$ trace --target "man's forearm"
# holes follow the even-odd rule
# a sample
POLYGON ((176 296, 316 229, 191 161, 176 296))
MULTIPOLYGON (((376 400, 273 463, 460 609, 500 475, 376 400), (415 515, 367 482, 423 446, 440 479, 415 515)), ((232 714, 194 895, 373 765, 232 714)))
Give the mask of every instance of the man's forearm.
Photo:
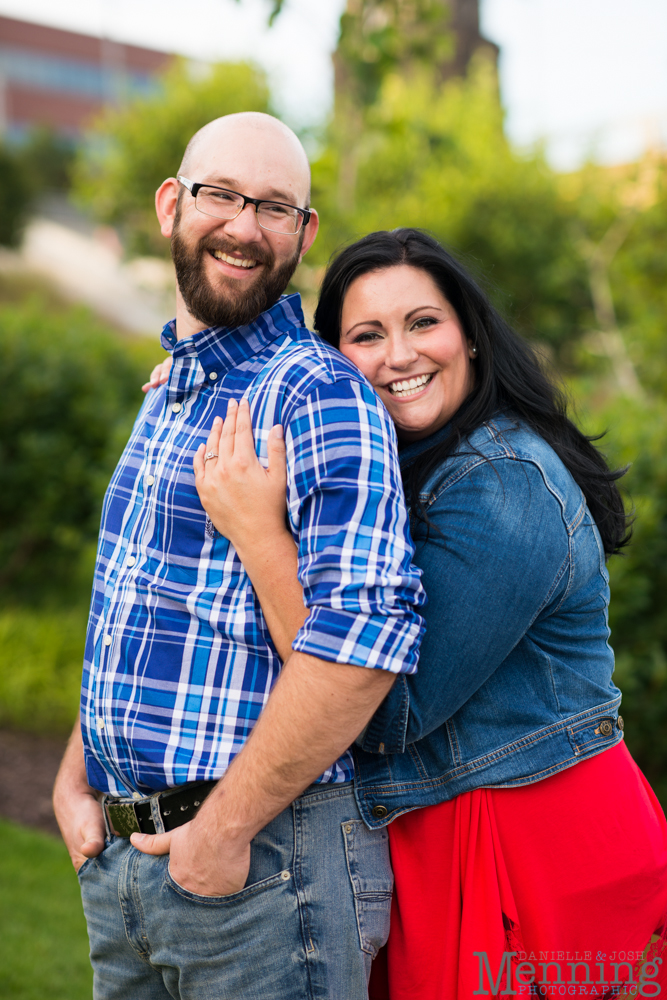
POLYGON ((331 663, 300 653, 293 653, 284 668, 248 741, 201 810, 201 821, 215 823, 225 836, 248 841, 289 804, 348 748, 367 723, 394 683, 396 675, 381 670, 331 663))
POLYGON ((63 798, 75 793, 86 793, 96 795, 95 791, 88 784, 86 773, 80 721, 77 720, 72 732, 58 772, 54 789, 54 808, 63 798))

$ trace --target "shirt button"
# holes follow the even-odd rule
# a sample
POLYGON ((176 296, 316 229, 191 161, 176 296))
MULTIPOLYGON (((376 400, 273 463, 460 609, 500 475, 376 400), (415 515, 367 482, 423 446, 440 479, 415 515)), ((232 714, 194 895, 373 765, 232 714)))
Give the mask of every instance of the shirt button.
POLYGON ((151 475, 147 475, 144 481, 146 486, 151 486, 154 484, 155 480, 153 476, 151 475))
POLYGON ((613 726, 611 721, 605 718, 600 724, 599 729, 601 734, 606 737, 610 736, 613 730, 613 726))
POLYGON ((97 722, 97 729, 100 733, 104 730, 105 726, 104 722, 102 719, 98 719, 97 722))
POLYGON ((171 408, 173 413, 177 413, 181 412, 182 408, 182 404, 179 402, 177 402, 173 404, 171 408))
POLYGON ((104 636, 104 640, 103 641, 105 646, 109 646, 110 645, 112 641, 112 637, 108 634, 104 636))
POLYGON ((136 562, 136 558, 132 556, 130 556, 127 561, 127 565, 129 566, 133 566, 136 562))
POLYGON ((619 715, 617 719, 617 725, 618 729, 622 732, 624 729, 624 722, 623 717, 619 715))
POLYGON ((133 799, 140 799, 141 797, 140 793, 136 792, 133 792, 133 796, 132 794, 133 799))
POLYGON ((382 805, 376 805, 372 810, 372 814, 374 818, 381 819, 385 818, 388 814, 388 810, 386 806, 382 805))
POLYGON ((217 372, 214 371, 209 373, 209 378, 212 382, 213 381, 217 380, 218 376, 217 372))

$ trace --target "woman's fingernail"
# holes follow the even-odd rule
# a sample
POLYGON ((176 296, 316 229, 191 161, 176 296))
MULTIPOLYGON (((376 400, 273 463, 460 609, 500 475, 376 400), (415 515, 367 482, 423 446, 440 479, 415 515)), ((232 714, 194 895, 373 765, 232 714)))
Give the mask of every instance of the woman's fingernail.
POLYGON ((219 425, 222 423, 222 419, 219 415, 214 418, 213 425, 215 426, 219 425))
POLYGON ((283 429, 282 425, 275 425, 273 429, 276 437, 279 440, 283 438, 283 429))

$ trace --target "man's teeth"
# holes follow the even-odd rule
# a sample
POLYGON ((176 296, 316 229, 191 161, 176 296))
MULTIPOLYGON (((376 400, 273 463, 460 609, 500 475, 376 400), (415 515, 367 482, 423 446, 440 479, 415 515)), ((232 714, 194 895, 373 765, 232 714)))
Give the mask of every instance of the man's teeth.
POLYGON ((403 398, 416 394, 419 391, 432 379, 433 373, 428 374, 403 381, 391 383, 388 388, 392 395, 403 398))
POLYGON ((232 257, 219 250, 214 250, 212 255, 216 258, 234 266, 248 269, 254 267, 257 262, 253 260, 232 257))

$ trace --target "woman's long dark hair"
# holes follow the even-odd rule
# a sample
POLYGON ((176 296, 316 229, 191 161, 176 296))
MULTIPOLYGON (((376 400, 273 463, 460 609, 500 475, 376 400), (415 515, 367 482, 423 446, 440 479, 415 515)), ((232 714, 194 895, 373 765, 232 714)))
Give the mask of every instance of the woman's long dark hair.
POLYGON ((466 336, 477 349, 474 388, 450 422, 451 434, 442 442, 423 452, 406 472, 406 488, 414 514, 429 522, 419 494, 429 476, 476 428, 503 410, 522 419, 549 443, 580 486, 598 528, 607 555, 617 552, 629 541, 628 521, 616 483, 625 470, 610 470, 602 454, 590 443, 597 438, 585 437, 568 418, 566 396, 545 374, 533 350, 503 319, 462 265, 431 236, 418 229, 405 228, 372 233, 339 252, 331 261, 324 278, 315 317, 314 327, 326 341, 338 349, 343 302, 351 282, 364 274, 404 264, 427 272, 456 311, 466 336))

